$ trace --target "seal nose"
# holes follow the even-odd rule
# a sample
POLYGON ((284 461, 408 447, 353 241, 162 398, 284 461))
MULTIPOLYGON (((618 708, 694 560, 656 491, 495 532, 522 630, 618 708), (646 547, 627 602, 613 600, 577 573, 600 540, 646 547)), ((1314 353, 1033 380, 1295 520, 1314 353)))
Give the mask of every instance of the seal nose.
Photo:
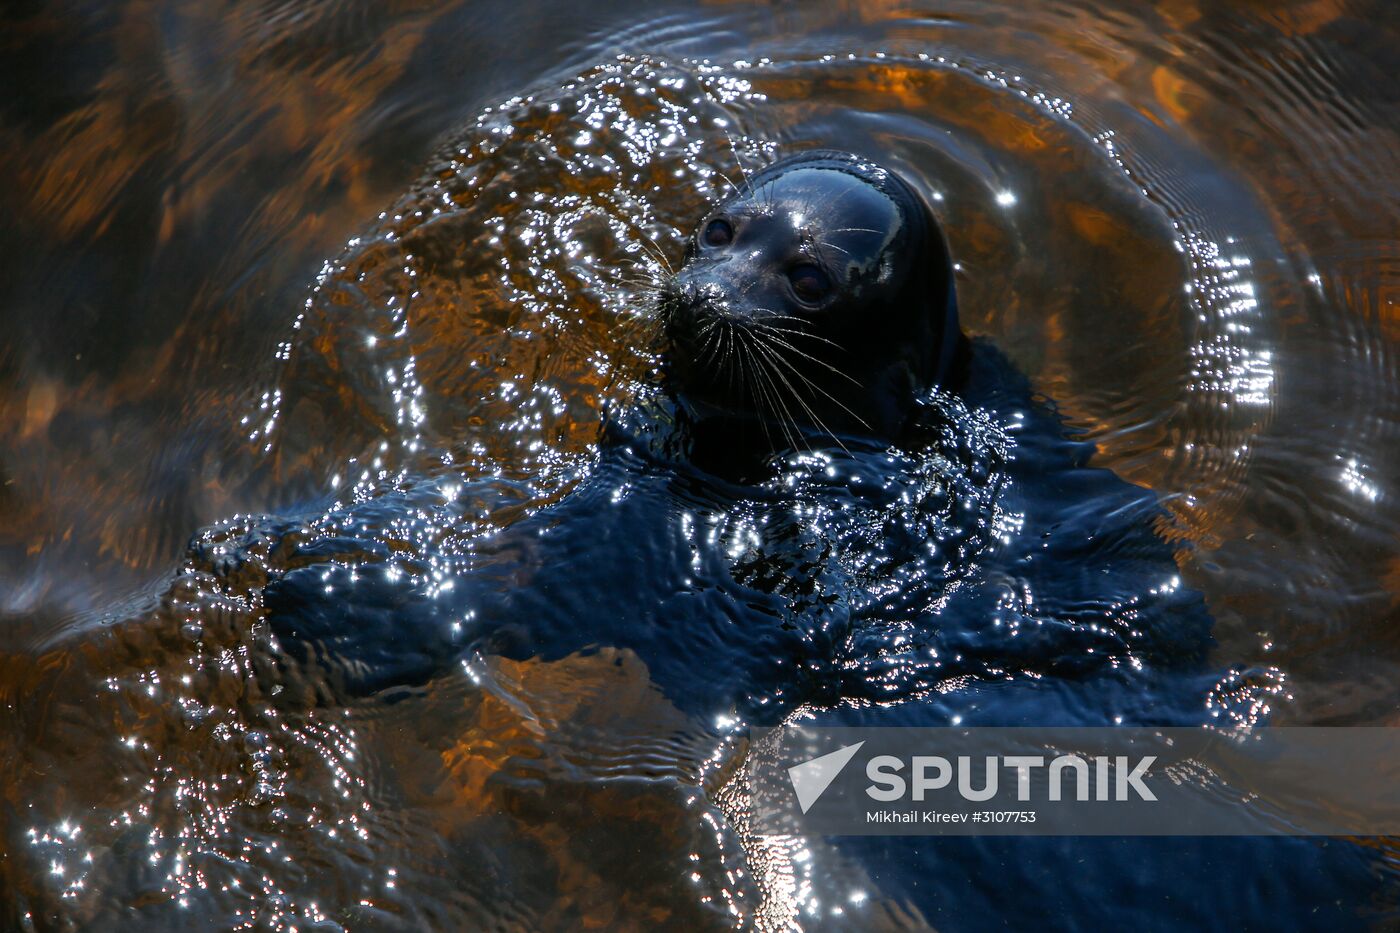
POLYGON ((683 294, 686 304, 697 312, 707 311, 722 313, 727 309, 723 291, 719 285, 713 282, 704 281, 683 286, 683 294))
POLYGON ((691 347, 698 341, 701 325, 713 316, 725 314, 727 310, 724 290, 718 283, 703 276, 689 275, 684 269, 674 282, 665 323, 668 336, 677 347, 691 347))
POLYGON ((725 292, 715 277, 706 273, 695 274, 687 270, 683 270, 678 280, 681 296, 685 303, 697 309, 707 307, 722 311, 725 292))

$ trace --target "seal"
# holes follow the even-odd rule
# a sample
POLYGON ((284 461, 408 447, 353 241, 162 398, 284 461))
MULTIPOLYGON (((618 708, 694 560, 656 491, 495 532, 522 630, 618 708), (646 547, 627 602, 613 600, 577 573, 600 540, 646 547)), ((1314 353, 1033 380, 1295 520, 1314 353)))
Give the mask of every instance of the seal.
POLYGON ((848 152, 822 149, 795 154, 758 171, 703 219, 690 239, 682 267, 665 281, 660 298, 661 321, 668 343, 667 372, 674 389, 698 420, 717 419, 740 427, 758 425, 766 435, 796 446, 799 435, 812 433, 897 439, 907 425, 919 391, 955 382, 966 344, 959 327, 952 263, 944 234, 928 206, 905 179, 872 161, 848 152))

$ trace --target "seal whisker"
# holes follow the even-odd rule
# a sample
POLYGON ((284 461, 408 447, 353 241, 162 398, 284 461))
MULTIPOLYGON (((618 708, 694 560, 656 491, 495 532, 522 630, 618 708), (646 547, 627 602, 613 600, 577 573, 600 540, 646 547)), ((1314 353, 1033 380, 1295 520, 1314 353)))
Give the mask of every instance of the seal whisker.
POLYGON ((614 276, 613 281, 617 283, 641 287, 650 292, 660 292, 663 288, 663 283, 655 277, 649 277, 633 273, 621 273, 614 276))
MULTIPOLYGON (((844 443, 822 419, 808 402, 802 398, 800 394, 787 378, 778 370, 778 375, 782 377, 792 393, 794 398, 801 406, 816 427, 832 439, 844 452, 850 454, 844 443)), ((822 390, 800 374, 793 371, 805 383, 820 391, 822 390)), ((782 364, 787 363, 778 354, 771 357, 775 363, 782 364)), ((868 427, 859 417, 851 413, 854 418, 864 426, 868 427)), ((768 350, 770 354, 774 351, 768 350)), ((840 406, 840 402, 835 403, 840 406)))
POLYGON ((701 331, 701 362, 706 361, 717 352, 720 344, 721 318, 715 318, 708 322, 701 331))
MULTIPOLYGON (((771 370, 773 375, 782 380, 783 385, 787 388, 793 399, 815 423, 818 427, 839 442, 807 403, 801 396, 797 389, 785 375, 774 366, 771 370)), ((771 350, 760 343, 756 343, 754 348, 765 355, 771 363, 773 359, 771 350)), ((806 445, 809 451, 812 451, 810 445, 806 445)), ((794 427, 796 426, 795 418, 793 419, 794 427)))
MULTIPOLYGON (((778 364, 785 366, 805 384, 841 408, 863 426, 870 427, 864 420, 838 399, 804 374, 793 364, 771 347, 764 346, 764 348, 778 364)), ((853 379, 851 381, 859 388, 861 383, 853 379)))
MULTIPOLYGON (((761 320, 751 322, 752 326, 765 328, 770 331, 776 332, 792 337, 798 336, 818 341, 827 344, 837 350, 844 351, 844 347, 835 341, 803 329, 775 325, 770 322, 777 320, 788 320, 809 323, 801 318, 788 315, 772 314, 761 320)), ((766 311, 767 309, 759 308, 755 310, 766 311)))
POLYGON ((861 382, 827 361, 818 358, 799 349, 780 337, 775 336, 770 333, 766 336, 770 340, 786 350, 822 367, 831 373, 847 380, 857 387, 861 387, 861 382))
MULTIPOLYGON (((775 366, 773 371, 783 382, 787 386, 793 397, 817 427, 831 437, 833 441, 847 453, 849 452, 836 434, 826 425, 787 377, 775 366)), ((818 387, 791 366, 790 362, 785 360, 772 348, 764 345, 760 339, 756 341, 755 347, 766 353, 772 362, 787 365, 791 371, 811 387, 821 391, 818 387)))
POLYGON ((820 249, 832 249, 840 252, 848 256, 851 255, 850 251, 831 242, 825 239, 822 239, 817 242, 820 249))
POLYGON ((826 344, 836 350, 843 351, 842 345, 826 337, 795 328, 780 326, 758 321, 751 322, 751 326, 761 329, 766 334, 774 334, 779 335, 788 340, 795 338, 806 338, 826 344))
MULTIPOLYGON (((730 383, 733 387, 737 375, 738 387, 742 394, 748 398, 753 400, 760 409, 764 407, 749 381, 748 367, 746 365, 746 353, 736 333, 737 329, 731 325, 727 329, 727 336, 735 364, 730 373, 731 378, 730 383)), ((760 418, 766 439, 771 445, 771 436, 767 428, 766 419, 760 418)))
MULTIPOLYGON (((795 432, 798 428, 797 421, 788 407, 782 400, 783 393, 779 390, 778 379, 785 386, 792 397, 810 415, 814 414, 791 383, 782 372, 771 365, 772 350, 765 343, 762 337, 745 323, 737 326, 755 353, 754 360, 763 364, 761 371, 787 418, 791 423, 795 432)), ((790 442, 794 439, 789 435, 790 442)))
POLYGON ((655 275, 654 266, 654 260, 650 263, 644 260, 630 257, 624 257, 618 260, 619 264, 635 268, 646 272, 655 275))
MULTIPOLYGON (((785 420, 780 422, 784 427, 784 431, 789 446, 793 449, 805 448, 809 452, 813 451, 800 427, 796 416, 783 399, 784 394, 777 380, 783 378, 781 373, 765 362, 761 347, 754 344, 755 360, 762 364, 760 370, 764 375, 778 404, 781 408, 785 420)), ((783 381, 794 400, 800 404, 801 400, 785 379, 783 381)))
POLYGON ((778 320, 795 321, 803 323, 811 323, 799 316, 778 313, 767 307, 756 307, 755 310, 765 312, 768 316, 763 320, 768 321, 778 320))
MULTIPOLYGON (((798 446, 798 439, 801 435, 796 418, 783 400, 783 395, 774 377, 783 378, 781 373, 771 367, 771 363, 765 357, 767 348, 762 345, 757 335, 744 326, 738 326, 737 330, 744 335, 745 341, 752 352, 751 359, 755 364, 755 370, 759 376, 769 387, 771 397, 781 409, 781 415, 779 421, 789 445, 795 450, 798 446)), ((784 381, 796 401, 801 402, 791 384, 785 378, 784 381)))
POLYGON ((742 195, 743 190, 723 171, 716 167, 711 169, 729 185, 733 192, 737 196, 742 195))
POLYGON ((734 348, 734 329, 732 324, 725 326, 725 353, 724 360, 731 365, 726 365, 726 374, 728 378, 728 388, 731 395, 739 394, 743 388, 741 365, 742 361, 737 357, 734 348))
POLYGON ((618 263, 626 268, 619 270, 608 270, 616 280, 625 281, 632 281, 645 280, 657 288, 661 284, 662 276, 656 269, 654 263, 646 263, 633 259, 621 259, 618 263))
POLYGON ((765 322, 761 325, 766 331, 783 335, 789 338, 804 338, 823 343, 839 351, 843 351, 844 347, 835 341, 817 334, 794 328, 777 326, 765 322))
POLYGON ((730 146, 731 151, 735 162, 745 183, 745 190, 751 189, 751 180, 736 147, 732 134, 726 129, 725 134, 730 146))
POLYGON ((668 274, 674 275, 676 271, 658 245, 639 230, 635 231, 638 235, 637 243, 656 261, 665 268, 668 274))
POLYGON ((642 267, 615 272, 615 278, 620 280, 637 281, 646 281, 657 285, 660 281, 660 277, 642 267))
MULTIPOLYGON (((795 447, 788 425, 774 403, 775 399, 764 385, 766 378, 751 348, 741 336, 743 329, 735 327, 736 343, 749 363, 747 371, 753 374, 754 378, 751 384, 755 399, 761 409, 767 409, 777 421, 789 445, 795 447)), ((772 438, 767 426, 768 418, 763 418, 759 420, 763 428, 766 440, 772 446, 772 438)))
POLYGON ((659 284, 653 281, 633 277, 621 276, 617 276, 614 280, 615 284, 627 286, 638 289, 647 293, 658 292, 662 289, 659 284))

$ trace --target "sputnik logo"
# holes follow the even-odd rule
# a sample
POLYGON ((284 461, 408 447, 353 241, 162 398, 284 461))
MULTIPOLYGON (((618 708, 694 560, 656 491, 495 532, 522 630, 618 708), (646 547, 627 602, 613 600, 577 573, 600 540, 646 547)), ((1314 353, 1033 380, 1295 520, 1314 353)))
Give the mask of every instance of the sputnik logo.
POLYGON ((827 754, 814 758, 788 769, 789 777, 797 796, 802 813, 806 814, 847 765, 864 743, 862 741, 827 754))

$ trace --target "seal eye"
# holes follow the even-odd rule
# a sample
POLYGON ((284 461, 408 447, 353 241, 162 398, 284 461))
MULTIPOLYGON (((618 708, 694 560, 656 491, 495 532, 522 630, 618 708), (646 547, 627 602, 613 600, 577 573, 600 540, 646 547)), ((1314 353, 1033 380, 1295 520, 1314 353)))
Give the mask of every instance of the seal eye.
POLYGON ((826 296, 830 289, 830 280, 820 267, 812 263, 801 263, 793 267, 789 272, 789 280, 795 294, 804 302, 816 302, 826 296))
POLYGON ((705 244, 712 247, 720 247, 728 245, 733 241, 733 228, 727 221, 718 218, 711 221, 705 228, 702 234, 702 239, 705 244))

